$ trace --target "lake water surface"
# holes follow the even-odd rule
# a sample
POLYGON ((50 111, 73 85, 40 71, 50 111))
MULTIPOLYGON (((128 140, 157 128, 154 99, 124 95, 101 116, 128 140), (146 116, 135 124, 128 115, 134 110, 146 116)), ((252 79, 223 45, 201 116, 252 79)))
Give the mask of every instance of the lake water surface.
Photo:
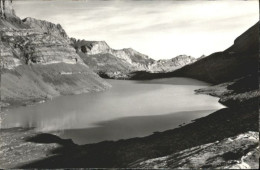
POLYGON ((57 134, 63 138, 71 138, 75 143, 82 144, 98 142, 106 140, 114 140, 146 136, 158 131, 162 131, 175 128, 184 123, 188 123, 192 120, 205 116, 223 107, 222 105, 218 103, 218 98, 213 97, 206 95, 198 95, 194 94, 194 90, 208 86, 206 83, 191 79, 183 78, 171 78, 167 79, 162 79, 143 81, 113 80, 107 80, 113 87, 109 90, 104 92, 83 94, 77 95, 59 97, 47 102, 30 106, 14 108, 6 111, 0 128, 23 127, 35 127, 36 131, 47 132, 51 132, 57 134))

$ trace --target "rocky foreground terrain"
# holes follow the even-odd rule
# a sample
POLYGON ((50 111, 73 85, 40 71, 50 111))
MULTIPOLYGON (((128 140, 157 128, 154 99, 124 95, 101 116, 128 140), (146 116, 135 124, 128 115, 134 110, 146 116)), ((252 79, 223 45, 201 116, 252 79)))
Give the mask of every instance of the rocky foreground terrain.
POLYGON ((56 140, 55 143, 43 144, 39 143, 27 142, 27 138, 34 136, 39 134, 32 129, 14 128, 12 129, 1 129, 0 134, 0 167, 4 169, 14 168, 14 167, 24 163, 27 162, 33 161, 38 159, 42 159, 46 158, 53 149, 58 148, 63 145, 63 143, 59 143, 59 140, 56 140))
POLYGON ((156 169, 161 168, 188 169, 196 167, 197 168, 204 168, 227 169, 258 169, 259 167, 258 161, 260 152, 258 143, 259 141, 259 132, 250 132, 249 132, 238 135, 234 137, 227 138, 221 141, 217 141, 213 143, 206 144, 198 146, 175 153, 174 154, 158 158, 152 159, 137 163, 133 164, 132 167, 143 168, 151 168, 156 169))
POLYGON ((164 73, 170 72, 174 70, 178 69, 188 64, 190 64, 196 61, 196 59, 190 56, 182 55, 176 57, 171 59, 157 60, 152 59, 145 55, 138 52, 131 48, 127 48, 119 50, 112 49, 105 41, 94 41, 78 40, 71 38, 72 45, 76 50, 79 55, 88 66, 102 77, 106 78, 121 79, 129 79, 133 72, 141 71, 145 71, 153 73, 157 72, 164 73))
POLYGON ((1 0, 0 38, 1 66, 1 102, 3 106, 7 105, 6 103, 13 105, 20 104, 25 104, 36 101, 48 99, 60 95, 75 94, 87 92, 105 90, 111 86, 103 80, 86 65, 78 55, 75 50, 70 44, 70 40, 61 26, 45 21, 28 18, 22 20, 16 16, 12 6, 12 1, 6 0, 1 0))

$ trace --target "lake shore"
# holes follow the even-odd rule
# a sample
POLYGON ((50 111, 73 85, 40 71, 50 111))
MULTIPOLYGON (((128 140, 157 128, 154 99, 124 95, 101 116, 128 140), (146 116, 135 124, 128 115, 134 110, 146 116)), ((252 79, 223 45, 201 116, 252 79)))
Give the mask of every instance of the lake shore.
MULTIPOLYGON (((189 148, 234 136, 249 131, 258 131, 259 128, 258 123, 258 110, 256 110, 258 103, 257 97, 255 97, 250 99, 250 101, 246 100, 242 101, 238 107, 225 108, 215 112, 205 117, 197 119, 192 123, 186 125, 175 129, 159 132, 149 136, 140 138, 135 138, 113 142, 101 142, 96 144, 78 145, 71 143, 68 145, 58 145, 54 147, 49 147, 48 143, 62 143, 67 141, 57 137, 57 139, 53 141, 53 135, 38 133, 33 133, 25 140, 20 139, 20 148, 29 143, 35 145, 39 144, 45 146, 46 148, 43 154, 49 155, 43 159, 40 157, 33 157, 30 161, 26 160, 16 163, 7 165, 1 168, 9 168, 13 167, 26 168, 42 168, 83 167, 128 167, 137 160, 145 160, 158 157, 163 156, 189 148), (55 164, 52 163, 54 160, 55 164)), ((219 88, 215 87, 215 90, 211 90, 211 96, 213 91, 219 92, 219 88)), ((207 93, 208 89, 200 90, 200 93, 207 93)), ((21 149, 21 155, 26 151, 21 149)), ((233 82, 226 87, 227 89, 233 82)))
POLYGON ((61 138, 71 138, 75 143, 80 144, 94 143, 106 140, 114 140, 125 139, 133 137, 143 137, 151 134, 156 131, 162 131, 175 128, 184 123, 188 123, 193 120, 207 115, 224 107, 224 106, 218 103, 218 98, 205 95, 195 95, 194 90, 198 88, 205 88, 209 84, 191 79, 179 78, 173 78, 169 79, 165 79, 149 81, 113 80, 108 81, 114 86, 111 89, 101 93, 92 93, 57 97, 50 101, 29 106, 23 106, 15 108, 10 108, 4 112, 5 116, 3 116, 4 120, 1 127, 4 128, 23 127, 28 128, 36 128, 37 131, 49 133, 60 131, 66 134, 61 138), (82 133, 84 128, 87 133, 82 133), (90 138, 84 143, 85 138, 90 138), (100 130, 102 126, 104 130, 100 130), (76 138, 79 142, 74 140, 76 138))

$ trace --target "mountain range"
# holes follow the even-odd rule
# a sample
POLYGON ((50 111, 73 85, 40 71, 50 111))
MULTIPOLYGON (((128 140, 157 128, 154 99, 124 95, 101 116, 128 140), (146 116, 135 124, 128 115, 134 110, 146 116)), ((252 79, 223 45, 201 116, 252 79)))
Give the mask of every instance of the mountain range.
POLYGON ((129 79, 133 72, 141 71, 145 71, 153 73, 156 72, 166 73, 180 68, 188 64, 190 64, 196 61, 196 59, 190 56, 182 55, 176 57, 171 59, 155 60, 131 48, 127 48, 118 50, 113 49, 104 41, 95 41, 77 40, 71 37, 72 45, 76 50, 79 55, 88 66, 91 67, 94 72, 98 73, 101 77, 105 78, 124 79, 129 79))

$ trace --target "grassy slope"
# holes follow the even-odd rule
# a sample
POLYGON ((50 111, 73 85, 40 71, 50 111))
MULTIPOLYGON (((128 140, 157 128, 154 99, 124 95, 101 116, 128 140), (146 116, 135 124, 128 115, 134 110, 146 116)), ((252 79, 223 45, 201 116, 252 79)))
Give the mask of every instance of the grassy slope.
POLYGON ((9 103, 12 105, 21 104, 26 104, 31 102, 49 98, 61 95, 75 94, 84 92, 97 91, 103 90, 109 86, 105 81, 101 80, 99 76, 95 74, 83 65, 79 64, 73 64, 57 63, 59 64, 39 65, 30 65, 32 66, 24 65, 19 66, 15 69, 11 70, 2 70, 1 80, 1 89, 2 95, 1 97, 2 101, 9 103), (61 74, 63 73, 70 73, 68 74, 61 74))

